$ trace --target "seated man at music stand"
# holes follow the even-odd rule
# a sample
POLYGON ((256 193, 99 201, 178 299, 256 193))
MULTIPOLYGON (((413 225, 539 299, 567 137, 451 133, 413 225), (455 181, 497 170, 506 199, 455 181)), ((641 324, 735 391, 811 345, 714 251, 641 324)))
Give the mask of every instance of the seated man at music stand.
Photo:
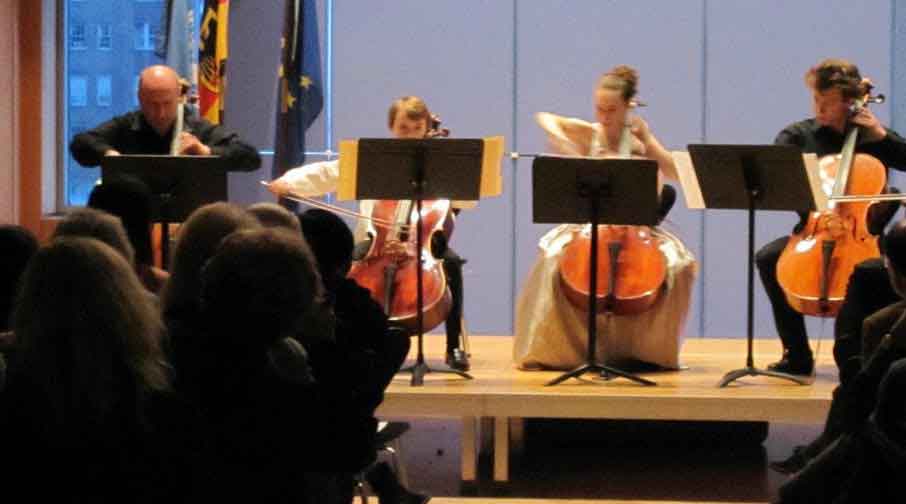
POLYGON ((90 167, 99 165, 104 156, 124 154, 153 154, 206 155, 221 156, 229 170, 242 171, 255 171, 260 165, 260 158, 255 148, 239 139, 236 134, 227 132, 220 126, 212 124, 205 119, 182 113, 178 109, 187 107, 183 102, 183 88, 177 74, 172 68, 162 65, 154 65, 144 69, 139 76, 138 96, 140 109, 111 119, 92 129, 75 135, 70 145, 71 154, 80 165, 90 167))
MULTIPOLYGON (((854 115, 850 108, 855 98, 860 98, 870 90, 870 80, 863 78, 855 64, 841 59, 825 59, 806 72, 805 82, 812 95, 814 117, 793 123, 782 130, 773 143, 798 146, 806 153, 815 153, 820 156, 840 153, 847 132, 850 127, 860 127, 860 136, 855 148, 855 152, 869 154, 881 161, 886 167, 901 170, 906 169, 906 140, 891 129, 885 128, 868 107, 862 107, 854 115)), ((769 370, 800 375, 808 375, 814 372, 814 360, 809 344, 803 315, 791 307, 777 279, 777 263, 790 238, 786 235, 765 245, 756 253, 756 261, 762 282, 771 304, 776 328, 784 349, 780 360, 768 366, 769 370)), ((858 342, 854 345, 849 342, 858 341, 862 318, 869 313, 858 314, 846 308, 846 302, 839 313, 835 333, 835 356, 842 370, 843 364, 848 358, 859 353, 858 342)), ((870 293, 872 297, 887 290, 882 265, 877 261, 868 260, 857 266, 851 282, 859 277, 856 291, 870 293)), ((899 205, 880 204, 872 207, 867 225, 872 234, 880 234, 899 205)), ((799 233, 805 224, 808 214, 803 214, 792 233, 799 233)), ((882 300, 880 305, 871 301, 876 310, 884 305, 882 300)))
MULTIPOLYGON (((470 364, 461 340, 462 334, 463 289, 462 266, 465 261, 449 246, 443 233, 435 233, 431 245, 432 254, 441 259, 452 298, 452 305, 445 323, 447 340, 445 361, 451 368, 461 371, 469 371, 470 364)), ((339 178, 339 161, 327 161, 314 163, 294 168, 269 184, 269 189, 276 195, 319 196, 336 190, 339 178)), ((439 122, 420 97, 406 96, 393 101, 388 111, 388 127, 393 137, 399 139, 416 139, 446 136, 447 132, 439 129, 439 122)), ((355 259, 360 259, 370 250, 373 237, 368 233, 366 220, 360 220, 355 231, 355 259)), ((361 201, 360 214, 371 216, 374 201, 361 201)), ((460 208, 454 208, 453 212, 458 213, 460 208)))

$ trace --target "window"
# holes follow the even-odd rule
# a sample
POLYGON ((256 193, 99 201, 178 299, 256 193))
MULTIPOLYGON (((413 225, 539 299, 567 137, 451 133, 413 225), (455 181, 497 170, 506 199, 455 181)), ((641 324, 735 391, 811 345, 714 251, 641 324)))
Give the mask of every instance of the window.
MULTIPOLYGON (((58 130, 68 134, 92 128, 116 116, 135 110, 138 106, 132 86, 137 82, 137 77, 144 67, 164 62, 154 51, 155 35, 159 30, 166 1, 142 2, 127 0, 43 0, 61 6, 57 14, 65 22, 61 31, 55 33, 61 50, 56 59, 62 75, 59 88, 61 109, 57 115, 59 119, 58 130)), ((98 169, 89 169, 78 165, 68 152, 68 142, 60 142, 56 157, 59 161, 56 208, 61 210, 74 205, 84 205, 98 175, 98 169)))
POLYGON ((85 27, 84 23, 80 23, 72 22, 69 27, 69 48, 72 50, 83 50, 87 48, 85 27))
POLYGON ((98 106, 109 107, 112 102, 112 90, 111 75, 102 75, 97 77, 96 101, 98 106))
POLYGON ((83 76, 71 76, 69 82, 69 105, 73 107, 85 107, 87 104, 87 79, 83 76))
POLYGON ((142 51, 153 51, 155 48, 156 38, 156 34, 149 23, 145 22, 137 22, 135 26, 135 49, 142 51))
POLYGON ((97 26, 97 49, 108 51, 112 49, 112 27, 110 23, 102 23, 97 26))

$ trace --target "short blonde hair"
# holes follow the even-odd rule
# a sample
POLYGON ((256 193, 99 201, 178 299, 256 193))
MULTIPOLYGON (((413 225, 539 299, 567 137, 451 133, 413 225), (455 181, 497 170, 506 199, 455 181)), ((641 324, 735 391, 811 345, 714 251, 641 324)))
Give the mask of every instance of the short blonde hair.
POLYGON ((431 116, 431 114, 424 100, 416 96, 404 96, 393 101, 390 106, 388 112, 388 128, 392 129, 394 125, 396 117, 399 111, 402 110, 408 119, 415 120, 426 120, 426 125, 431 116))

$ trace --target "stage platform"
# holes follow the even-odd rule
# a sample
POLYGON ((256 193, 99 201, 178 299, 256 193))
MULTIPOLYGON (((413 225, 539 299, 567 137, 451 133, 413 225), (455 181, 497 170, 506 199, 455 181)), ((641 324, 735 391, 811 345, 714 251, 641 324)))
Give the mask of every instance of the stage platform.
MULTIPOLYGON (((430 502, 432 504, 690 504, 692 503, 681 501, 652 501, 646 500, 642 501, 632 500, 581 500, 559 499, 523 499, 501 498, 463 498, 441 497, 433 497, 430 502)), ((718 504, 717 502, 696 501, 696 504, 718 504)), ((720 504, 735 504, 731 502, 721 502, 720 504)))
MULTIPOLYGON (((686 339, 681 355, 684 370, 642 374, 658 384, 650 388, 622 379, 602 381, 589 374, 584 380, 571 380, 550 388, 543 385, 559 375, 558 371, 520 371, 511 364, 511 336, 471 336, 472 381, 445 374, 428 374, 422 387, 410 387, 408 374, 400 373, 389 388, 378 414, 384 416, 461 418, 463 422, 461 476, 464 481, 476 480, 481 424, 493 430, 490 444, 493 450, 494 480, 503 482, 509 480, 509 456, 511 448, 521 444, 523 418, 578 418, 716 421, 757 421, 812 424, 823 423, 837 379, 829 342, 819 356, 815 384, 804 386, 775 378, 749 377, 738 380, 725 388, 718 388, 717 383, 724 374, 745 364, 746 343, 744 339, 686 339)), ((778 358, 781 352, 779 341, 774 338, 755 340, 755 364, 761 367, 778 358)), ((444 343, 443 336, 429 335, 424 339, 428 364, 442 368, 444 343)))

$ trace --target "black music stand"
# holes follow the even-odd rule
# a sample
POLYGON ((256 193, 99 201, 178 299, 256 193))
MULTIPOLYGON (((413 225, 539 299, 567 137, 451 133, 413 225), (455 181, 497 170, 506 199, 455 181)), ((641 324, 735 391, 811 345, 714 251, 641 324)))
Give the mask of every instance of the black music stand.
POLYGON ((753 349, 754 299, 753 288, 754 270, 755 210, 774 210, 807 212, 817 209, 817 201, 804 166, 801 148, 789 145, 687 145, 706 208, 748 210, 747 333, 747 354, 745 367, 728 372, 718 383, 718 387, 724 387, 735 380, 748 376, 766 376, 789 380, 802 385, 811 384, 815 378, 761 369, 754 367, 753 349))
MULTIPOLYGON (((551 386, 589 372, 596 372, 608 377, 622 377, 650 387, 656 383, 622 370, 598 363, 596 357, 597 333, 597 296, 598 224, 634 225, 654 225, 657 221, 657 161, 642 159, 603 159, 551 156, 538 156, 533 163, 533 220, 537 223, 591 223, 590 269, 587 324, 588 344, 586 363, 562 375, 546 384, 551 386)), ((608 244, 611 264, 609 288, 604 300, 604 314, 612 314, 619 244, 608 244)))
MULTIPOLYGON (((416 201, 416 215, 422 215, 422 200, 427 199, 480 200, 480 193, 484 142, 480 139, 363 139, 358 140, 358 165, 356 181, 356 199, 411 200, 416 201)), ((402 371, 412 373, 411 386, 423 386, 425 375, 432 372, 458 375, 467 379, 473 379, 468 373, 454 369, 433 369, 425 362, 423 345, 424 329, 422 267, 417 267, 416 272, 417 293, 416 300, 417 348, 416 363, 402 371)), ((416 249, 422 262, 421 252, 424 239, 421 226, 416 226, 416 249)))
POLYGON ((101 163, 101 173, 102 181, 111 180, 121 177, 127 177, 139 180, 146 184, 152 193, 152 222, 161 223, 161 252, 163 269, 169 268, 169 223, 183 222, 194 210, 203 205, 218 201, 224 201, 228 198, 226 165, 219 156, 124 155, 118 156, 105 156, 101 163))

